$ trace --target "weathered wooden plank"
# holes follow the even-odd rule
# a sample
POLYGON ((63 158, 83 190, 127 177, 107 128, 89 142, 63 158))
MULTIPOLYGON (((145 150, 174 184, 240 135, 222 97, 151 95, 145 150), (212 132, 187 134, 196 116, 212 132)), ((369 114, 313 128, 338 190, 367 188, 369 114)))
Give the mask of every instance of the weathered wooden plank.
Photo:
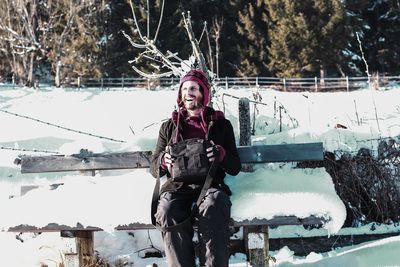
MULTIPOLYGON (((255 218, 251 220, 236 221, 232 221, 231 224, 232 227, 248 226, 258 226, 267 225, 271 226, 286 225, 318 225, 323 223, 326 221, 325 219, 313 216, 301 219, 294 216, 277 216, 270 219, 259 219, 255 218)), ((87 226, 85 227, 78 223, 75 227, 53 223, 49 223, 49 224, 43 227, 39 227, 28 225, 19 225, 8 229, 9 232, 46 232, 69 231, 101 231, 102 229, 98 227, 92 226, 87 226)), ((125 225, 120 225, 115 228, 117 230, 129 230, 148 229, 152 229, 155 227, 151 224, 137 223, 132 223, 125 225)))
POLYGON ((235 226, 254 226, 267 225, 271 226, 290 225, 318 225, 322 224, 328 220, 326 219, 314 216, 310 216, 305 218, 299 218, 295 216, 276 216, 270 219, 262 219, 254 218, 251 220, 234 221, 233 224, 235 226))
MULTIPOLYGON (((21 173, 28 173, 54 172, 73 171, 85 171, 100 170, 123 169, 149 168, 152 151, 138 151, 136 152, 112 153, 106 153, 90 154, 86 155, 78 154, 67 156, 23 156, 15 162, 21 163, 21 173)), ((242 163, 288 162, 295 161, 323 160, 323 147, 322 143, 306 143, 304 144, 292 144, 272 145, 250 146, 245 146, 237 147, 242 163)))
POLYGON ((323 146, 321 142, 316 143, 290 144, 271 145, 253 146, 238 147, 239 155, 243 163, 254 163, 277 162, 284 162, 316 160, 323 160, 323 146))
MULTIPOLYGON (((399 235, 398 231, 391 233, 370 233, 366 234, 336 235, 326 236, 304 237, 300 236, 288 238, 269 238, 268 242, 270 251, 277 251, 286 246, 297 256, 307 256, 312 252, 319 253, 328 252, 341 247, 356 245, 362 243, 399 235)), ((245 240, 234 240, 230 240, 229 249, 231 254, 240 253, 246 253, 247 244, 245 244, 245 240)))
POLYGON ((299 241, 299 237, 270 239, 270 250, 278 250, 283 247, 286 246, 298 256, 305 256, 312 252, 321 253, 334 250, 341 247, 350 246, 356 245, 362 243, 399 235, 399 233, 373 233, 364 234, 338 235, 326 236, 306 237, 302 237, 299 241))
POLYGON ((93 154, 89 156, 83 157, 79 155, 63 156, 55 155, 57 156, 37 156, 33 157, 27 156, 22 156, 20 161, 22 173, 58 172, 69 171, 83 171, 100 170, 123 169, 148 168, 150 165, 151 151, 138 151, 136 152, 112 153, 105 153, 93 154))
POLYGON ((83 227, 82 225, 78 224, 74 227, 53 223, 49 223, 48 225, 41 227, 40 227, 29 225, 22 224, 17 226, 11 227, 8 230, 8 232, 33 232, 31 233, 38 232, 51 232, 72 231, 102 231, 102 229, 98 227, 91 227, 93 226, 83 227))

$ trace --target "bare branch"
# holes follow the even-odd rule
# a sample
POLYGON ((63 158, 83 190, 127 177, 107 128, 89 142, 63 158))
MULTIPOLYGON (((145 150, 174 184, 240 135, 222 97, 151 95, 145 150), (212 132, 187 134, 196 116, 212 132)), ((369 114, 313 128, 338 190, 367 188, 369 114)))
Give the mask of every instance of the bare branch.
POLYGON ((209 61, 211 69, 211 72, 215 72, 214 71, 213 56, 212 49, 210 41, 209 34, 207 26, 207 22, 205 21, 204 23, 205 27, 206 37, 209 50, 209 61))
POLYGON ((178 58, 177 53, 172 53, 172 52, 168 50, 167 53, 168 53, 168 57, 166 58, 172 58, 170 57, 177 59, 180 63, 185 65, 190 68, 191 66, 189 65, 183 60, 179 57, 178 58))
POLYGON ((222 25, 223 25, 224 21, 223 16, 220 20, 216 17, 214 17, 213 20, 213 25, 212 27, 214 35, 216 50, 216 56, 215 54, 216 60, 216 72, 218 78, 219 76, 219 42, 222 25))
POLYGON ((182 75, 183 74, 183 70, 176 68, 169 58, 168 58, 160 51, 158 49, 153 43, 149 43, 148 45, 148 49, 150 49, 154 55, 155 55, 161 58, 164 63, 176 74, 178 75, 182 75))
POLYGON ((148 46, 140 44, 134 42, 130 36, 125 33, 126 32, 122 30, 121 33, 122 31, 122 33, 128 40, 131 44, 133 47, 141 49, 144 49, 148 46))
MULTIPOLYGON (((131 65, 135 72, 136 72, 143 77, 150 79, 156 79, 164 77, 168 77, 174 74, 173 71, 168 72, 164 73, 156 74, 149 74, 144 72, 140 70, 132 64, 133 65, 131 65)), ((129 63, 132 63, 132 61, 129 61, 129 63)))
POLYGON ((162 3, 162 5, 160 15, 159 21, 155 35, 153 41, 155 42, 157 38, 161 24, 163 16, 164 8, 164 6, 165 0, 163 0, 162 3))
POLYGON ((203 36, 207 29, 207 23, 205 20, 204 25, 202 32, 198 41, 200 43, 203 37, 203 36))
MULTIPOLYGON (((133 47, 144 50, 133 60, 129 61, 134 71, 144 78, 154 79, 172 75, 182 76, 187 68, 192 69, 194 64, 189 61, 183 60, 175 53, 168 51, 165 53, 161 52, 156 45, 155 40, 156 40, 160 29, 163 16, 165 0, 162 1, 160 18, 158 22, 158 26, 153 39, 150 39, 149 28, 150 15, 149 17, 150 8, 147 0, 147 36, 143 36, 139 28, 137 19, 134 10, 132 1, 130 2, 136 29, 135 30, 139 33, 137 37, 138 40, 135 41, 122 30, 123 35, 127 38, 133 47), (141 70, 136 66, 141 58, 143 58, 150 61, 148 65, 156 71, 162 73, 151 73, 141 70), (162 72, 163 69, 168 69, 171 71, 162 72)), ((187 19, 183 13, 185 27, 188 33, 189 37, 196 60, 199 64, 200 68, 209 76, 208 71, 204 57, 200 50, 198 42, 194 35, 190 19, 190 13, 188 13, 187 19)), ((205 30, 203 30, 203 34, 205 30)))
POLYGON ((132 13, 134 20, 135 25, 137 30, 138 30, 138 33, 140 37, 140 39, 144 40, 144 39, 141 33, 138 22, 137 21, 136 15, 135 14, 134 7, 132 1, 133 0, 130 0, 130 5, 132 13))
POLYGON ((190 13, 189 11, 186 18, 184 13, 182 13, 184 20, 185 27, 187 31, 189 39, 192 45, 193 50, 198 61, 199 61, 200 69, 204 71, 208 77, 208 69, 206 65, 204 57, 199 47, 199 44, 197 40, 194 36, 194 33, 192 27, 190 13))
POLYGON ((147 8, 147 38, 149 41, 150 37, 150 11, 149 4, 149 0, 146 0, 147 8))

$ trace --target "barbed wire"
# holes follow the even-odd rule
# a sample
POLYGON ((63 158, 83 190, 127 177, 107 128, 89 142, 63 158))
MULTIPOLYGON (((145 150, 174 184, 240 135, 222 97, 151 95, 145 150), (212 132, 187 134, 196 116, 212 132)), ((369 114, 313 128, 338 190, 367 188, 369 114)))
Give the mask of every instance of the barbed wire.
POLYGON ((392 137, 388 136, 390 137, 383 137, 373 138, 361 140, 356 140, 356 142, 362 142, 377 141, 386 140, 395 139, 399 139, 400 136, 396 136, 392 137))
POLYGON ((142 128, 142 132, 143 131, 152 126, 157 125, 166 121, 170 119, 168 118, 162 120, 161 121, 155 122, 154 122, 142 128))
POLYGON ((32 149, 18 148, 14 148, 10 147, 0 146, 0 149, 3 150, 21 151, 26 152, 34 152, 41 153, 56 154, 60 154, 59 152, 46 150, 32 149))
POLYGON ((55 127, 61 129, 77 133, 94 137, 102 139, 105 139, 110 141, 122 143, 126 143, 128 141, 120 140, 103 136, 90 133, 78 130, 76 130, 62 126, 52 123, 44 121, 31 117, 24 115, 19 114, 2 109, 0 109, 0 112, 6 113, 7 114, 12 115, 23 118, 31 120, 47 125, 55 127))
MULTIPOLYGON (((274 101, 279 104, 279 106, 288 117, 292 124, 294 128, 298 127, 299 125, 297 119, 291 117, 288 111, 282 103, 275 98, 275 100, 274 101)), ((223 93, 221 99, 221 100, 223 104, 223 111, 225 114, 225 105, 224 96, 226 96, 240 100, 242 98, 237 96, 225 93, 223 93)), ((248 99, 250 103, 259 104, 263 105, 268 106, 268 104, 263 102, 257 101, 252 100, 248 99)), ((275 115, 274 113, 274 117, 275 119, 275 115)), ((274 108, 275 110, 275 107, 274 108)))
MULTIPOLYGON (((239 100, 241 99, 241 97, 235 96, 230 94, 224 93, 222 95, 222 102, 225 95, 239 100)), ((256 101, 249 99, 249 102, 257 104, 259 104, 267 106, 268 104, 262 102, 256 101)))
MULTIPOLYGON (((364 147, 358 147, 351 150, 339 149, 335 149, 332 151, 327 151, 334 153, 337 158, 340 158, 341 155, 349 155, 354 157, 354 156, 358 155, 361 149, 366 148, 364 147)), ((399 138, 400 136, 396 136, 392 137, 387 137, 373 138, 361 140, 355 140, 356 144, 363 143, 377 141, 382 141, 395 140, 400 141, 399 138)), ((373 154, 377 155, 379 153, 379 149, 378 148, 368 147, 367 149, 373 154)), ((380 144, 376 144, 377 146, 380 144)))

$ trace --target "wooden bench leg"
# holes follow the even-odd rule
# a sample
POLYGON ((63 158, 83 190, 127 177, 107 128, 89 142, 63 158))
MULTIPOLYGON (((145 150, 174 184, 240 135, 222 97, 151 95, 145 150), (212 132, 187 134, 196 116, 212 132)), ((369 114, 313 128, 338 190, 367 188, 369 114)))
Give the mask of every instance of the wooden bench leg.
POLYGON ((89 231, 86 230, 82 231, 77 231, 75 232, 76 242, 76 246, 79 259, 79 267, 87 266, 93 262, 90 261, 92 261, 94 254, 94 246, 93 235, 93 231, 89 231))
POLYGON ((251 266, 256 267, 269 267, 269 253, 268 228, 267 224, 262 226, 250 227, 244 227, 245 244, 249 262, 250 262, 251 266))

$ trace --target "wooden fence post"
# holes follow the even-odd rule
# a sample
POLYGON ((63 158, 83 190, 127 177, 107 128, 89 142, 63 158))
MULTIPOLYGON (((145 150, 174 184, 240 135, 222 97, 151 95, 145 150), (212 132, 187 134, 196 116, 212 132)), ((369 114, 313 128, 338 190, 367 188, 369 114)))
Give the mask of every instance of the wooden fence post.
POLYGON ((244 229, 245 245, 248 257, 249 262, 252 267, 269 267, 269 242, 268 225, 262 225, 255 227, 245 226, 244 229))
POLYGON ((93 231, 90 231, 84 230, 82 231, 77 231, 75 232, 76 242, 76 246, 79 259, 79 266, 81 267, 88 266, 90 265, 94 255, 93 231))
POLYGON ((286 91, 287 90, 286 87, 286 80, 287 79, 283 78, 283 90, 286 91))
POLYGON ((314 80, 315 80, 315 92, 318 92, 318 79, 316 76, 314 80))
POLYGON ((251 145, 251 129, 250 108, 250 102, 248 98, 240 98, 239 101, 239 120, 240 134, 239 145, 242 146, 247 146, 251 145))
MULTIPOLYGON (((251 146, 251 128, 250 107, 250 102, 248 98, 240 98, 239 101, 239 126, 240 130, 239 145, 242 146, 251 146)), ((247 172, 252 172, 253 170, 253 165, 251 164, 242 164, 242 171, 247 172)))
POLYGON ((349 91, 349 78, 350 77, 346 76, 346 87, 348 93, 349 91))
POLYGON ((226 75, 225 80, 225 85, 227 91, 228 89, 228 78, 226 75))

